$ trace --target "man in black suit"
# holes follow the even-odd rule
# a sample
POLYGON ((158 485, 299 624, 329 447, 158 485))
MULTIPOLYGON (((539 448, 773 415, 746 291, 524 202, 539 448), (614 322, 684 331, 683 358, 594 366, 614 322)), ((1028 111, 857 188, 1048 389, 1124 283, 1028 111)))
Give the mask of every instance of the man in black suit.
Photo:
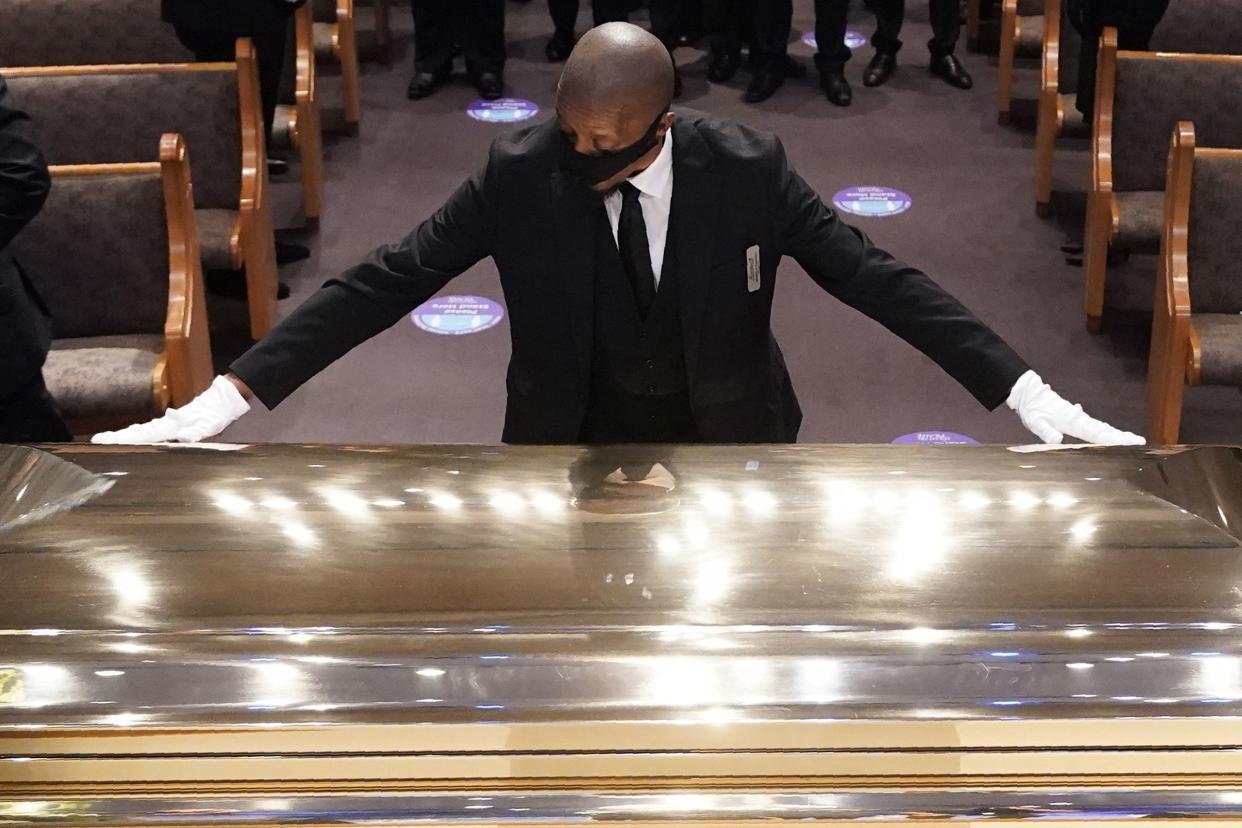
POLYGON ((265 128, 270 143, 273 120, 279 97, 281 76, 284 66, 290 15, 307 0, 161 0, 161 18, 173 26, 180 41, 202 62, 232 62, 236 56, 236 39, 247 36, 254 44, 258 66, 265 128))
POLYGON ((1050 390, 1003 341, 924 274, 893 259, 837 216, 790 167, 778 138, 690 110, 670 111, 674 67, 660 41, 629 23, 611 23, 588 32, 570 57, 558 88, 557 119, 498 138, 484 169, 462 185, 443 207, 402 241, 376 250, 366 261, 330 282, 240 359, 202 397, 158 420, 94 438, 101 443, 200 440, 217 433, 248 409, 248 393, 272 407, 350 349, 394 324, 479 260, 494 258, 508 304, 512 341, 504 440, 513 443, 793 442, 797 437, 802 413, 769 323, 778 263, 792 255, 824 290, 877 320, 931 357, 989 408, 1007 401, 1043 439, 1056 442, 1067 433, 1097 442, 1142 442, 1084 415, 1050 390))
POLYGON ((51 187, 46 164, 31 138, 27 115, 11 107, 5 81, 0 76, 0 442, 46 442, 70 440, 71 436, 44 384, 42 369, 50 345, 51 331, 46 309, 7 249, 10 242, 39 212, 51 187))

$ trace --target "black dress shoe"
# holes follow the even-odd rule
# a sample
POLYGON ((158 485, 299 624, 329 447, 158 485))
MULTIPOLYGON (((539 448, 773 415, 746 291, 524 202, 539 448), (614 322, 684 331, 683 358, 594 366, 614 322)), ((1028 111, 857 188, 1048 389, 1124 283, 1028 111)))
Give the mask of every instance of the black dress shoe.
POLYGON ((973 85, 973 79, 958 58, 953 54, 934 56, 931 60, 929 68, 932 73, 939 76, 949 84, 961 89, 971 89, 973 85))
POLYGON ((740 67, 741 59, 740 50, 724 50, 720 51, 712 50, 708 70, 708 80, 717 83, 723 83, 732 79, 740 67))
POLYGON ((877 51, 864 71, 864 85, 868 87, 877 87, 887 82, 896 70, 896 52, 887 52, 877 51))
POLYGON ((749 103, 757 103, 767 100, 778 90, 785 80, 785 66, 782 60, 770 60, 757 67, 752 75, 752 79, 744 95, 744 100, 749 103))
POLYGON ((437 87, 447 79, 448 73, 415 72, 407 89, 407 97, 412 100, 425 98, 433 94, 437 87))
POLYGON ((495 100, 503 97, 503 82, 499 74, 491 72, 484 72, 477 75, 476 84, 479 92, 482 98, 486 100, 495 100))
POLYGON ((556 63, 565 61, 572 51, 575 44, 574 32, 562 32, 558 31, 548 41, 545 48, 545 56, 549 62, 556 63))
POLYGON ((829 101, 835 105, 844 107, 850 105, 852 101, 852 89, 844 74, 844 64, 827 64, 821 71, 820 83, 821 87, 829 101))

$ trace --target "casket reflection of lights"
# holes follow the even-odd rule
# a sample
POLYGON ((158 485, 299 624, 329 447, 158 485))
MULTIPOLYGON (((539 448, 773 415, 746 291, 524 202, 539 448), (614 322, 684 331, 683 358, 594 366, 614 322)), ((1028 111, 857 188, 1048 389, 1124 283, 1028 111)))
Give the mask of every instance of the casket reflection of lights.
MULTIPOLYGON (((777 820, 824 822, 1242 820, 1242 452, 1235 448, 1097 449, 1024 453, 996 447, 745 446, 643 447, 105 447, 47 446, 40 462, 66 462, 113 483, 100 494, 0 531, 0 823, 8 825, 195 825, 622 822, 732 824, 777 820)), ((0 446, 0 468, 46 474, 29 457, 0 446)), ((5 498, 22 487, 0 480, 5 498)))

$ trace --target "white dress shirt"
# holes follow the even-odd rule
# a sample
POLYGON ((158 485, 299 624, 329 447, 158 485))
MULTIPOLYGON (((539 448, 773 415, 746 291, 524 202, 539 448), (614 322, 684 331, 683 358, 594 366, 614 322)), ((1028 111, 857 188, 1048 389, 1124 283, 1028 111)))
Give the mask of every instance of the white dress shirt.
MULTIPOLYGON (((649 246, 651 263, 657 290, 660 282, 667 238, 673 188, 673 138, 671 128, 665 135, 662 149, 653 163, 640 173, 629 178, 628 182, 640 191, 639 203, 642 210, 649 246)), ((618 189, 605 198, 605 206, 615 242, 618 242, 619 222, 624 200, 618 189)))

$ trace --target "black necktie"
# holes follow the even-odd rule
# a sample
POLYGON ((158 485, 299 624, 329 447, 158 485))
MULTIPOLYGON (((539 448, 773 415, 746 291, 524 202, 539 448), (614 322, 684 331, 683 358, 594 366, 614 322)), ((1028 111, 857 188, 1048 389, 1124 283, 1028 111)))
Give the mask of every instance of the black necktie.
POLYGON ((618 229, 618 246, 622 263, 633 289, 641 315, 645 318, 653 303, 656 292, 656 287, 645 223, 639 199, 640 191, 628 182, 620 184, 623 202, 618 229))

